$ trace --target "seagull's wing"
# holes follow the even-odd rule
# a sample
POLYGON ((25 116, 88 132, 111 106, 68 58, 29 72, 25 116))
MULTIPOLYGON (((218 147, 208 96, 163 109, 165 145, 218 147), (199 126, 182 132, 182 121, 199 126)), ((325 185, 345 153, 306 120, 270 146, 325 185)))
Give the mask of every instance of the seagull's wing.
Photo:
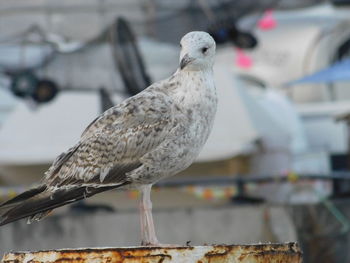
POLYGON ((48 186, 57 187, 72 185, 84 185, 88 186, 96 184, 100 186, 103 184, 117 184, 124 183, 126 178, 125 174, 141 165, 140 158, 158 146, 162 142, 172 127, 173 116, 172 115, 172 102, 164 93, 156 92, 152 89, 126 100, 121 104, 108 110, 88 126, 88 128, 82 134, 80 142, 66 153, 58 157, 48 172, 44 181, 48 186))
POLYGON ((0 226, 28 216, 33 220, 39 220, 47 214, 47 212, 55 208, 93 195, 108 190, 129 184, 127 173, 142 165, 141 158, 146 154, 154 149, 162 143, 173 127, 172 102, 164 93, 154 90, 152 86, 143 92, 108 110, 89 125, 82 135, 79 143, 58 157, 48 171, 41 184, 38 188, 30 190, 8 201, 0 206, 0 226))

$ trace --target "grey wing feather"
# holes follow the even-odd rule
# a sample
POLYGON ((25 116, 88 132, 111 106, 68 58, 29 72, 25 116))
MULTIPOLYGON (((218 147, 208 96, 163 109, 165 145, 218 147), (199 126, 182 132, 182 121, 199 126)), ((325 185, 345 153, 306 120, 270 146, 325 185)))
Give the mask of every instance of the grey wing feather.
POLYGON ((128 181, 127 174, 142 165, 142 157, 157 148, 166 138, 173 128, 172 103, 162 91, 158 90, 156 84, 119 105, 111 108, 91 123, 82 134, 80 141, 66 152, 57 157, 53 164, 47 172, 40 186, 30 190, 0 205, 0 226, 28 216, 30 221, 39 220, 48 214, 52 209, 96 194, 132 183, 128 181))
POLYGON ((145 91, 106 111, 100 117, 95 119, 82 134, 80 142, 61 156, 58 157, 47 173, 44 182, 47 186, 58 187, 72 185, 78 185, 115 184, 125 182, 127 173, 142 165, 141 160, 142 157, 161 143, 171 128, 172 116, 172 102, 168 100, 164 93, 155 92, 151 89, 145 91))

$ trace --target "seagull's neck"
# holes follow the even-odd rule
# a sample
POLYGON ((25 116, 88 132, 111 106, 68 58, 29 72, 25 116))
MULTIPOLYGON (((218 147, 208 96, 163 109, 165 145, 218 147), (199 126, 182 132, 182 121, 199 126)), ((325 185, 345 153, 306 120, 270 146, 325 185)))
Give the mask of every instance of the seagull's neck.
POLYGON ((195 71, 187 70, 178 70, 175 75, 176 81, 179 83, 174 90, 175 99, 181 104, 191 105, 200 103, 206 99, 216 101, 216 92, 214 83, 213 78, 213 72, 211 68, 207 68, 209 69, 195 71))
POLYGON ((185 68, 181 70, 179 68, 177 72, 178 74, 187 75, 192 75, 190 74, 199 75, 208 75, 213 74, 213 70, 212 67, 203 67, 203 69, 199 70, 192 70, 185 68))

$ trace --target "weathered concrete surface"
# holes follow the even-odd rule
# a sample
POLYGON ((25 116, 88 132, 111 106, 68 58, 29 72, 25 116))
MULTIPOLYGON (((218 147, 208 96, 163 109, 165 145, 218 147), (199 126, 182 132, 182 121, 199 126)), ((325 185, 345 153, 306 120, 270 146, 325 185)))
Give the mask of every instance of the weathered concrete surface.
POLYGON ((40 263, 60 263, 64 262, 77 263, 90 263, 103 262, 126 263, 138 262, 151 263, 165 263, 169 262, 184 263, 204 263, 208 262, 213 263, 268 263, 300 263, 302 260, 300 249, 296 243, 287 243, 285 244, 269 244, 247 245, 226 245, 204 246, 197 246, 193 247, 189 246, 179 247, 142 247, 108 248, 97 248, 77 249, 73 250, 69 249, 32 252, 15 252, 4 255, 1 263, 29 263, 33 262, 40 263))

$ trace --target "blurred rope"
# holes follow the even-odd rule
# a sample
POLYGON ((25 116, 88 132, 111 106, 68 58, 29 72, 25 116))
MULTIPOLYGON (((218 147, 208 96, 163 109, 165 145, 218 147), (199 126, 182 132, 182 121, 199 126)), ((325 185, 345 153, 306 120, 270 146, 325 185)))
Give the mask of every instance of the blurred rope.
POLYGON ((323 204, 342 226, 341 230, 341 234, 345 234, 345 233, 349 232, 350 228, 350 221, 335 205, 332 201, 315 189, 314 191, 319 198, 320 202, 323 204))

